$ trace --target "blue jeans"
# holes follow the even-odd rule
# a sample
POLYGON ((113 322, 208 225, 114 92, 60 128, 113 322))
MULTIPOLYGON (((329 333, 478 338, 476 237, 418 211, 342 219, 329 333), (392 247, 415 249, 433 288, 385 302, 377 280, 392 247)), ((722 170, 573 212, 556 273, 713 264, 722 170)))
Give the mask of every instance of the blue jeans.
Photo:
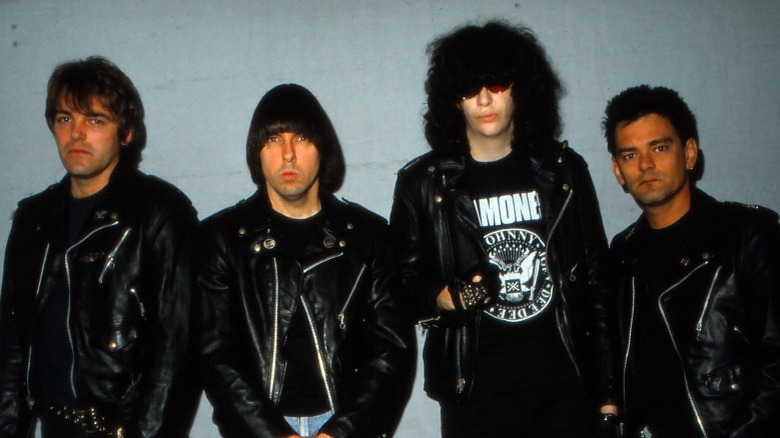
POLYGON ((327 412, 325 413, 308 417, 289 417, 285 416, 284 418, 297 433, 299 435, 303 437, 317 435, 319 430, 331 417, 333 413, 331 412, 327 412))

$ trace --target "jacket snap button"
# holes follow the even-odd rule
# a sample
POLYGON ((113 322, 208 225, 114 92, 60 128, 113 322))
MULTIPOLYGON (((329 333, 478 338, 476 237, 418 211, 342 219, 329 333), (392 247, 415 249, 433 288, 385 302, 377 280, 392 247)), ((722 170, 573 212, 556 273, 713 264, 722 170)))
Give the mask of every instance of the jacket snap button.
POLYGON ((346 244, 345 240, 340 240, 339 243, 339 247, 343 248, 347 245, 346 244))
POLYGON ((262 248, 260 244, 258 243, 257 243, 253 245, 252 250, 257 253, 259 253, 260 252, 262 248))
POLYGON ((562 187, 564 191, 568 191, 570 188, 570 186, 566 183, 564 183, 562 187))
POLYGON ((736 390, 735 391, 740 389, 740 385, 737 383, 733 383, 730 385, 732 390, 736 390))
POLYGON ((561 156, 560 155, 557 159, 557 161, 559 164, 563 162, 563 157, 561 156))
POLYGON ((239 227, 238 234, 240 235, 244 235, 246 233, 246 229, 242 227, 240 229, 239 227))
POLYGON ((350 230, 354 229, 354 225, 351 223, 347 223, 346 228, 350 230))
POLYGON ((108 345, 108 348, 113 351, 114 350, 117 348, 117 343, 114 341, 110 341, 108 345))
POLYGON ((263 247, 270 250, 271 249, 275 248, 276 244, 276 241, 272 238, 268 238, 263 241, 263 247))
POLYGON ((112 212, 110 215, 110 218, 113 220, 117 220, 118 218, 118 214, 116 212, 112 212))
POLYGON ((441 203, 442 201, 442 197, 440 195, 436 195, 434 199, 435 202, 437 203, 441 203))
POLYGON ((688 266, 690 261, 688 257, 684 257, 680 260, 680 264, 683 266, 688 266))
POLYGON ((706 260, 710 258, 710 254, 708 252, 704 252, 702 255, 702 259, 706 260))
POLYGON ((432 165, 430 166, 429 166, 427 170, 432 173, 435 171, 435 167, 432 165))
POLYGON ((333 248, 335 245, 335 239, 328 237, 323 240, 323 246, 326 248, 333 248))

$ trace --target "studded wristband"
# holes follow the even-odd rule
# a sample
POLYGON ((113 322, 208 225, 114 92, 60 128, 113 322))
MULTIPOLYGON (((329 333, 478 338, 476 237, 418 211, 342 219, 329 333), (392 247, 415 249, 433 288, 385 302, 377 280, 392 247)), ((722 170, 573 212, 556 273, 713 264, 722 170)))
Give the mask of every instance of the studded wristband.
POLYGON ((465 281, 458 279, 456 279, 454 283, 454 287, 458 295, 462 300, 465 309, 472 309, 484 302, 488 296, 488 290, 483 282, 465 281))

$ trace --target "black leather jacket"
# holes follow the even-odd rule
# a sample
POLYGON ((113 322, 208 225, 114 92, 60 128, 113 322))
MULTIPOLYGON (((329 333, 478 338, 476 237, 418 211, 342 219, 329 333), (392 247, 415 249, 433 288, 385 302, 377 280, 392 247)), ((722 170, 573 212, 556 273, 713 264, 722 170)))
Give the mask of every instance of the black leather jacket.
MULTIPOLYGON (((398 248, 403 283, 408 294, 409 312, 428 327, 424 350, 426 391, 434 399, 463 400, 470 395, 474 380, 481 312, 458 314, 440 312, 436 304, 437 294, 455 278, 464 278, 468 272, 480 272, 484 275, 497 275, 484 250, 476 212, 465 184, 463 157, 452 158, 431 152, 414 160, 399 172, 391 218, 393 238, 398 248)), ((540 197, 547 234, 546 241, 549 270, 562 299, 555 310, 559 333, 579 376, 599 388, 599 402, 611 402, 613 386, 610 347, 607 337, 608 293, 602 273, 607 246, 595 192, 584 160, 563 143, 555 142, 541 155, 528 155, 521 151, 511 152, 519 160, 529 160, 535 170, 532 178, 540 197)), ((499 283, 497 277, 491 283, 499 283)))
MULTIPOLYGON (((680 272, 658 274, 669 286, 660 296, 658 306, 679 357, 669 360, 679 360, 684 373, 691 410, 682 414, 694 416, 700 426, 703 437, 774 437, 780 432, 780 228, 777 215, 767 209, 718 202, 697 189, 693 195, 691 211, 695 231, 675 248, 670 248, 667 256, 680 261, 680 272)), ((638 222, 616 236, 612 243, 612 255, 619 271, 618 307, 623 348, 623 375, 630 375, 632 368, 632 335, 637 319, 643 316, 635 307, 638 269, 641 265, 642 248, 649 226, 643 217, 638 222)), ((624 377, 623 390, 624 399, 643 395, 627 392, 624 377)))
POLYGON ((188 199, 169 183, 133 170, 117 167, 76 243, 67 248, 67 201, 69 194, 69 178, 39 194, 20 202, 15 214, 6 252, 0 311, 0 436, 25 436, 34 423, 36 396, 31 380, 38 354, 35 342, 40 313, 53 288, 54 270, 62 270, 69 291, 68 333, 74 358, 69 383, 75 397, 91 406, 96 407, 119 423, 128 437, 177 436, 186 434, 197 405, 179 398, 178 385, 186 374, 178 372, 187 344, 191 278, 192 241, 197 224, 196 214, 188 199))
POLYGON ((288 244, 270 215, 271 207, 264 189, 250 198, 203 221, 204 241, 201 270, 198 281, 201 299, 201 348, 207 394, 214 407, 214 420, 224 437, 256 437, 285 436, 294 433, 277 408, 281 395, 286 362, 281 351, 299 296, 314 339, 317 357, 334 415, 321 430, 337 437, 363 437, 392 435, 411 392, 415 366, 415 343, 413 323, 403 321, 394 296, 397 291, 397 269, 389 247, 386 221, 359 206, 338 201, 333 195, 321 194, 322 226, 307 245, 303 264, 293 260, 287 253, 288 244))

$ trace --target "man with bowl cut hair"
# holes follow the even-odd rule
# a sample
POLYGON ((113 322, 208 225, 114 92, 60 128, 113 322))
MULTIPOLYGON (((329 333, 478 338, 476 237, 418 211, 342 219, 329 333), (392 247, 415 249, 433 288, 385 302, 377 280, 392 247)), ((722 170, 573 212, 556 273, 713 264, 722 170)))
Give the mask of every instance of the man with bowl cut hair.
POLYGON ((403 317, 398 302, 398 273, 384 219, 356 204, 335 198, 345 176, 345 163, 337 134, 321 105, 310 91, 297 84, 282 84, 268 91, 258 103, 250 126, 245 157, 257 191, 253 196, 206 219, 203 223, 204 236, 199 277, 201 336, 200 342, 206 393, 214 407, 214 420, 224 437, 369 437, 392 436, 411 392, 415 363, 414 326, 403 317))

